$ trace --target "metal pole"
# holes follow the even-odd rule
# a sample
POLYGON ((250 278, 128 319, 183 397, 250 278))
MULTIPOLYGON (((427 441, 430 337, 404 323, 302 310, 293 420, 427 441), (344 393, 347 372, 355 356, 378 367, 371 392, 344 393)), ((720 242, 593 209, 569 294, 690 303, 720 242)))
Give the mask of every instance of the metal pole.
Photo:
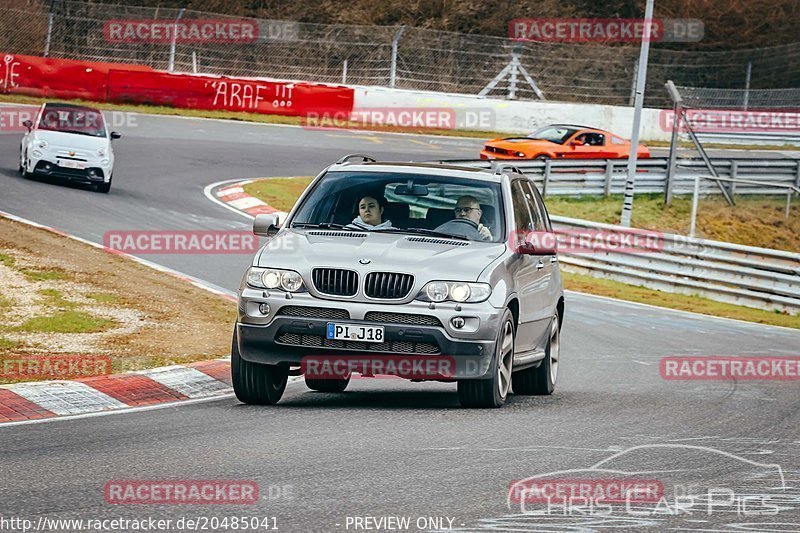
POLYGON ((182 17, 185 11, 185 8, 181 8, 174 22, 173 26, 173 30, 171 40, 169 60, 168 69, 169 72, 173 72, 174 68, 176 48, 177 34, 177 24, 182 17))
POLYGON ((51 0, 49 13, 48 16, 48 25, 43 56, 48 58, 51 44, 51 39, 54 20, 55 0, 51 0))
POLYGON ((749 60, 747 64, 746 74, 745 87, 744 100, 743 107, 746 112, 749 102, 749 95, 751 76, 752 63, 749 60))
POLYGON ((787 193, 786 210, 785 217, 787 225, 788 224, 790 219, 790 211, 791 205, 792 191, 790 188, 787 193))
POLYGON ((197 75, 198 70, 197 59, 196 51, 192 51, 192 65, 193 73, 197 75))
POLYGON ((405 25, 401 25, 398 29, 394 36, 392 40, 391 47, 391 59, 390 82, 389 84, 390 88, 394 88, 396 83, 397 54, 399 41, 402 35, 406 28, 405 25))
POLYGON ((344 59, 343 65, 342 78, 342 83, 344 86, 347 82, 347 81, 348 59, 344 59))
POLYGON ((654 0, 647 0, 645 14, 645 24, 640 53, 637 78, 633 126, 628 163, 628 170, 621 220, 621 226, 630 227, 633 200, 636 169, 638 158, 638 149, 643 101, 646 79, 651 31, 654 0))
POLYGON ((696 219, 698 207, 699 190, 700 176, 696 174, 695 178, 693 195, 691 216, 689 236, 690 238, 694 238, 695 234, 696 224, 696 219))
POLYGON ((631 92, 629 102, 629 106, 633 107, 635 103, 635 98, 637 83, 637 76, 639 63, 639 59, 637 57, 634 62, 634 65, 631 88, 631 92))

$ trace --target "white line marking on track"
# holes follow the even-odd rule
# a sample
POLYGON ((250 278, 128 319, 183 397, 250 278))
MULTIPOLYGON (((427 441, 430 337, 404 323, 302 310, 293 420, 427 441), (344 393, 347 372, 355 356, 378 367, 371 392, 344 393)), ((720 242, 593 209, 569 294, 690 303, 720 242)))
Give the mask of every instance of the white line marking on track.
POLYGON ((64 381, 62 382, 36 382, 15 384, 12 391, 20 396, 57 415, 72 415, 101 410, 120 409, 129 407, 120 401, 83 383, 75 381, 64 381), (56 388, 61 389, 55 394, 56 388))

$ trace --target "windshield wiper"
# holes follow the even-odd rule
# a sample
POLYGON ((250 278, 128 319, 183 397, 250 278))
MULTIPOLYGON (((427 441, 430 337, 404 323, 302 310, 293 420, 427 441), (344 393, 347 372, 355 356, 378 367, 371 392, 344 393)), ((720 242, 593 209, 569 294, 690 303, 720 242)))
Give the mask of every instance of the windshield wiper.
POLYGON ((97 134, 85 131, 75 130, 57 130, 63 133, 66 133, 83 135, 95 137, 104 137, 104 135, 97 134))
POLYGON ((293 223, 291 227, 294 228, 303 228, 326 229, 332 229, 352 231, 361 231, 351 228, 347 227, 341 224, 324 222, 325 223, 315 223, 299 222, 297 223, 293 223))
POLYGON ((412 233, 421 234, 443 238, 471 241, 472 240, 462 235, 456 235, 423 228, 385 228, 387 229, 373 230, 377 232, 388 233, 412 233))

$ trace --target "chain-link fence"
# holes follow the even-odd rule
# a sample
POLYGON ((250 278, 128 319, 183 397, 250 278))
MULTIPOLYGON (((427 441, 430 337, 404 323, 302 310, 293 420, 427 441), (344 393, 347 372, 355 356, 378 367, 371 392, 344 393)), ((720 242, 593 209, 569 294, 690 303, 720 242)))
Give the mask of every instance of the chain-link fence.
MULTIPOLYGON (((5 0, 0 8, 0 51, 41 56, 45 51, 52 57, 145 64, 158 69, 169 69, 171 61, 176 71, 382 86, 478 95, 517 55, 521 64, 548 100, 630 105, 638 52, 636 45, 521 43, 505 38, 400 27, 314 24, 258 19, 258 38, 252 42, 226 43, 200 42, 153 43, 109 40, 107 33, 108 21, 143 20, 168 22, 210 19, 235 20, 224 15, 169 8, 152 8, 99 4, 66 0, 5 0)), ((671 106, 663 84, 670 78, 678 85, 743 89, 748 79, 752 88, 800 86, 800 42, 777 47, 723 52, 677 51, 651 47, 645 105, 656 107, 671 106)), ((535 91, 521 75, 516 82, 515 98, 537 99, 535 91)), ((498 82, 489 95, 507 98, 511 75, 498 82)))

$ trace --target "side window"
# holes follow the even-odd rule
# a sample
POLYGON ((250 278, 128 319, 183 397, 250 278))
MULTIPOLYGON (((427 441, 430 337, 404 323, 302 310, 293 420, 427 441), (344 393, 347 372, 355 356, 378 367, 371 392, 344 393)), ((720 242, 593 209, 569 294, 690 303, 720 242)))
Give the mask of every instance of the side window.
POLYGON ((518 239, 528 232, 534 229, 533 219, 526 200, 526 193, 523 180, 516 180, 511 183, 512 201, 512 207, 514 214, 515 224, 514 229, 518 239))
POLYGON ((531 230, 539 232, 544 232, 546 229, 545 218, 540 208, 537 204, 536 198, 532 190, 529 182, 520 182, 522 190, 524 191, 524 200, 531 215, 532 221, 531 230))
POLYGON ((538 190, 534 184, 528 181, 527 185, 530 189, 535 202, 536 211, 538 211, 539 217, 547 231, 552 231, 552 227, 546 207, 542 198, 538 190))
POLYGON ((605 136, 602 134, 595 134, 595 141, 593 144, 596 146, 604 146, 605 144, 605 136))

